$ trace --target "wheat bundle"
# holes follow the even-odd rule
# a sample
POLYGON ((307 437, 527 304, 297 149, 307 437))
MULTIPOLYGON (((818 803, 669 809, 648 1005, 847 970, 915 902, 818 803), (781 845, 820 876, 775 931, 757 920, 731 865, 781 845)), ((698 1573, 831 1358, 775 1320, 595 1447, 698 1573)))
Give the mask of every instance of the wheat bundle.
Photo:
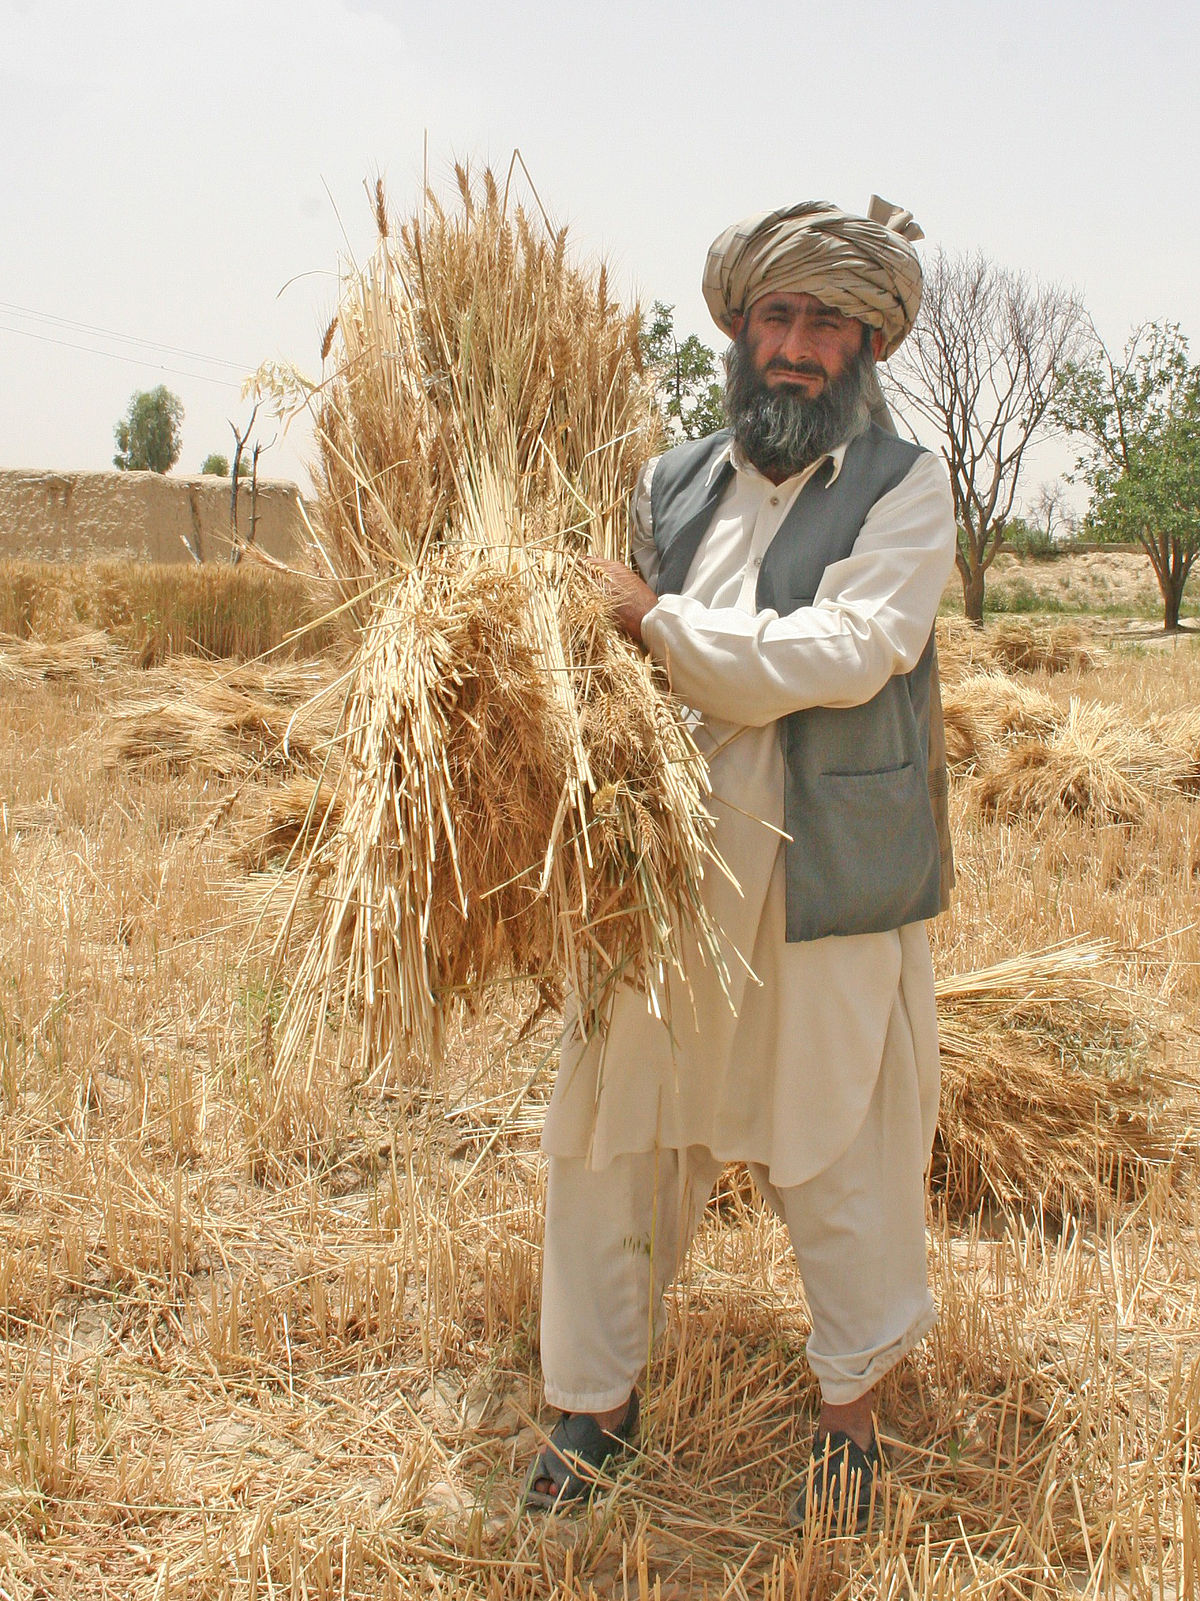
POLYGON ((342 805, 337 793, 329 783, 299 773, 286 778, 283 783, 264 789, 254 785, 234 822, 234 855, 241 868, 255 874, 306 855, 341 821, 342 805))
POLYGON ((423 211, 393 231, 377 190, 378 250, 364 270, 348 272, 328 345, 339 361, 316 409, 323 473, 323 546, 330 571, 357 600, 364 627, 336 782, 342 821, 309 861, 323 883, 321 917, 293 979, 280 1041, 279 1071, 316 1045, 325 1020, 360 1016, 359 1059, 372 1065, 437 1052, 447 1006, 519 977, 567 977, 580 998, 585 1027, 597 1023, 613 982, 633 983, 666 1005, 665 982, 689 927, 715 963, 718 941, 699 899, 702 873, 717 866, 709 842, 706 770, 656 671, 614 628, 584 555, 625 556, 625 510, 637 469, 658 441, 638 347, 638 316, 613 304, 603 268, 588 271, 568 256, 565 234, 510 204, 490 172, 476 188, 460 169, 460 206, 451 214, 428 196, 423 211))
POLYGON ((1147 720, 1145 731, 1152 758, 1156 761, 1162 782, 1187 794, 1200 794, 1200 712, 1190 709, 1154 715, 1147 720))
POLYGON ((1110 707, 1072 697, 1067 713, 1047 739, 1025 739, 998 755, 981 778, 978 791, 981 807, 1003 819, 1059 812, 1098 822, 1133 824, 1143 819, 1155 785, 1160 781, 1157 754, 1139 729, 1114 716, 1110 707))
POLYGON ((1097 658, 1078 624, 1068 623, 1035 626, 1011 618, 996 624, 989 632, 988 644, 993 661, 1012 671, 1054 674, 1072 669, 1085 670, 1096 667, 1097 658))
POLYGON ((997 749, 1021 738, 1044 738, 1051 735, 1065 714, 1047 694, 996 671, 978 671, 947 684, 942 695, 946 729, 947 757, 952 767, 969 768, 984 767, 997 749))
POLYGON ((943 705, 943 721, 947 764, 952 771, 973 770, 977 763, 982 743, 982 739, 978 725, 970 708, 954 698, 948 689, 944 694, 943 705))
POLYGON ((0 633, 0 679, 11 682, 40 682, 79 678, 121 657, 121 650, 104 630, 79 629, 55 640, 29 639, 0 633))
POLYGON ((320 770, 332 719, 317 699, 297 707, 286 695, 280 702, 265 693, 250 693, 209 670, 206 674, 168 675, 173 687, 166 691, 150 686, 114 710, 107 725, 104 748, 106 764, 152 765, 175 771, 194 769, 223 777, 242 776, 258 768, 320 770))
POLYGON ((940 617, 936 624, 936 631, 939 671, 944 683, 973 672, 990 668, 995 662, 986 631, 957 617, 940 617))
POLYGON ((1140 1066, 1149 1030, 1127 995, 1104 974, 1111 952, 1101 943, 1091 942, 1030 953, 973 973, 937 982, 943 1084, 931 1182, 953 1208, 969 1210, 985 1199, 1035 1207, 1051 1215, 1092 1212, 1105 1198, 1128 1199, 1177 1158, 1193 1159, 1200 1126, 1196 1084, 1140 1066))

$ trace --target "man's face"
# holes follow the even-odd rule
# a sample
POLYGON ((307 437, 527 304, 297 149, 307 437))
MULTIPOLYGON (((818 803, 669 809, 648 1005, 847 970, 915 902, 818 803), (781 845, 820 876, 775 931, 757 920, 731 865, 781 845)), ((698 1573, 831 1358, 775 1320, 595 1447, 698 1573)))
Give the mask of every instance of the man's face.
MULTIPOLYGON (((747 314, 734 317, 734 337, 740 334, 754 371, 770 391, 798 393, 811 400, 821 394, 830 382, 842 376, 863 349, 864 325, 807 293, 770 293, 753 302, 747 314)), ((877 331, 871 335, 872 354, 878 356, 883 337, 877 331)))

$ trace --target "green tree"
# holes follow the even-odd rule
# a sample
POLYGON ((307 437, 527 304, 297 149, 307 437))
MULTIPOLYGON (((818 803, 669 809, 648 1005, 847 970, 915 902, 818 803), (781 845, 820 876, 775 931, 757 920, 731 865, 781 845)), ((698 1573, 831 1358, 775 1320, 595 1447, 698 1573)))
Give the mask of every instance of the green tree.
MULTIPOLYGON (((200 466, 200 474, 229 478, 231 471, 229 458, 219 452, 211 452, 200 466)), ((243 458, 238 461, 238 479, 249 478, 252 464, 243 458)))
POLYGON ((694 333, 680 342, 674 332, 673 307, 655 300, 649 321, 643 323, 642 338, 643 357, 654 381, 656 399, 667 433, 675 440, 700 438, 724 426, 723 386, 717 375, 717 357, 694 333))
POLYGON ((114 466, 121 470, 149 470, 166 474, 178 459, 182 448, 181 426, 184 415, 183 401, 162 385, 152 390, 134 392, 126 414, 115 426, 117 453, 113 458, 114 466))
POLYGON ((1086 522, 1094 538, 1139 543, 1150 560, 1162 596, 1164 631, 1176 632, 1185 588, 1200 546, 1200 368, 1190 363, 1188 341, 1176 323, 1147 323, 1133 330, 1118 360, 1101 345, 1092 359, 1067 368, 1055 404, 1062 425, 1084 442, 1076 470, 1093 491, 1086 522))

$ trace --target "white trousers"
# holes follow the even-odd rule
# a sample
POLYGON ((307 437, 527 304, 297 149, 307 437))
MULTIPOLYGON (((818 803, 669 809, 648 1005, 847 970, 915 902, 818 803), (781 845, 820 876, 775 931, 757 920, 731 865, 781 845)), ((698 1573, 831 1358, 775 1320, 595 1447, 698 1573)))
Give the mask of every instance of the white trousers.
MULTIPOLYGON (((813 1320, 806 1353, 826 1403, 843 1406, 863 1395, 924 1335, 936 1319, 926 1275, 924 1177, 932 1135, 915 1094, 883 1072, 858 1135, 841 1157, 810 1181, 779 1189, 757 1163, 750 1170, 764 1199, 788 1226, 813 1320)), ((676 1275, 723 1164, 704 1146, 617 1156, 601 1170, 590 1170, 582 1158, 550 1157, 547 1200, 541 1321, 541 1358, 547 1401, 567 1411, 602 1412, 622 1404, 639 1377, 660 1324, 663 1293, 676 1275)))

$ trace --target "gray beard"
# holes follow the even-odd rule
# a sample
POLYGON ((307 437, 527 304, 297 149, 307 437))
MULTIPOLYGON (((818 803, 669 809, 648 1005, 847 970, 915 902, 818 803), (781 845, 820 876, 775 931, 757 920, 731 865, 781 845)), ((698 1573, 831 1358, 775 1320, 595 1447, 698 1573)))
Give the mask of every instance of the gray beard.
POLYGON ((857 432, 869 414, 870 381, 874 363, 867 343, 838 378, 828 381, 817 396, 810 399, 801 393, 770 389, 753 366, 740 336, 729 346, 726 356, 725 410, 734 438, 749 461, 766 476, 787 478, 801 472, 857 432))

